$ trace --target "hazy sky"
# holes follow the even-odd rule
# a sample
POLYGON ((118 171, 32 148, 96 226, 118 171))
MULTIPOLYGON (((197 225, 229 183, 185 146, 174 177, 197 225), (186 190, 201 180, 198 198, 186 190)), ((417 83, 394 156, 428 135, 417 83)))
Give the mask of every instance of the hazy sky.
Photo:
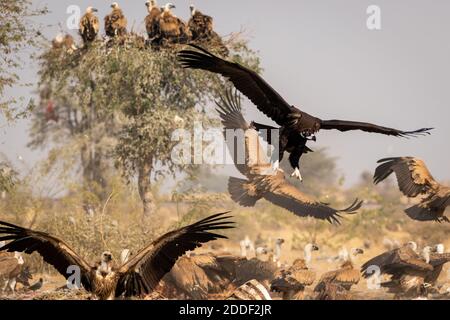
MULTIPOLYGON (((359 132, 343 133, 336 131, 321 131, 318 135, 318 142, 309 144, 311 148, 328 147, 330 154, 338 158, 338 165, 348 182, 354 182, 363 170, 373 170, 381 157, 410 155, 423 158, 436 178, 440 180, 450 179, 449 161, 450 115, 450 0, 427 1, 423 0, 295 0, 288 1, 240 0, 198 0, 193 2, 201 11, 214 17, 216 30, 223 35, 245 28, 251 47, 259 52, 264 70, 263 76, 288 102, 309 113, 325 119, 340 119, 368 121, 405 130, 429 127, 436 128, 431 136, 409 140, 359 132), (381 30, 369 31, 366 25, 367 15, 366 10, 370 4, 381 7, 381 30)), ((25 119, 14 126, 6 126, 1 120, 0 150, 16 163, 19 155, 30 166, 44 155, 26 148, 28 123, 25 119)), ((33 1, 37 5, 47 3, 51 13, 38 21, 43 23, 45 36, 52 37, 60 30, 59 23, 66 32, 67 6, 78 5, 84 10, 89 5, 98 8, 101 18, 109 12, 110 1, 104 0, 76 1, 56 0, 52 1, 33 1)), ((138 30, 144 30, 145 0, 123 0, 119 2, 128 18, 129 24, 138 30)), ((174 12, 184 19, 188 18, 190 1, 171 0, 177 7, 174 12)), ((21 75, 29 82, 36 83, 36 65, 28 61, 21 75)), ((246 110, 246 118, 271 123, 250 105, 246 110)), ((31 95, 31 88, 9 90, 10 95, 31 95)))

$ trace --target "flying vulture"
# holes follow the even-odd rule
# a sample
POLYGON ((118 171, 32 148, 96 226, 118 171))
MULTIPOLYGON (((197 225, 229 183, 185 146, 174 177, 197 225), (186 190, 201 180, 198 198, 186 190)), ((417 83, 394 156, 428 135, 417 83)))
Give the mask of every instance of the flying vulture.
MULTIPOLYGON (((261 77, 255 72, 235 62, 223 60, 197 45, 191 44, 196 50, 183 50, 178 54, 181 65, 185 68, 200 69, 220 74, 232 82, 235 87, 255 104, 260 111, 280 125, 280 141, 279 146, 281 156, 285 150, 290 152, 292 157, 291 162, 295 170, 293 176, 301 179, 298 162, 304 150, 305 139, 315 140, 315 133, 322 129, 336 129, 340 131, 358 130, 400 137, 414 136, 429 133, 430 128, 424 128, 413 131, 404 131, 380 126, 369 123, 341 120, 323 120, 307 113, 289 104, 261 77)), ((265 126, 259 127, 255 126, 258 130, 272 128, 265 126)), ((279 163, 277 160, 274 164, 274 170, 278 167, 279 163)))
POLYGON ((80 20, 79 25, 79 33, 82 38, 84 43, 88 43, 93 42, 96 38, 99 31, 99 20, 97 16, 95 16, 94 12, 98 12, 98 10, 90 6, 86 10, 86 12, 80 20))
POLYGON ((106 35, 110 37, 121 36, 125 35, 127 32, 126 27, 127 29, 127 20, 117 2, 114 2, 111 6, 112 12, 104 18, 105 28, 106 35))
POLYGON ((292 266, 288 267, 290 268, 280 270, 275 278, 271 283, 271 291, 280 292, 283 294, 283 300, 303 300, 305 287, 312 285, 314 281, 316 276, 315 272, 309 270, 306 264, 305 260, 300 258, 295 260, 292 266))
POLYGON ((314 289, 314 292, 317 292, 317 299, 322 300, 333 300, 337 298, 342 299, 349 299, 350 297, 349 292, 352 286, 358 284, 360 280, 360 274, 359 270, 355 269, 351 259, 357 255, 365 253, 361 248, 354 248, 348 260, 343 263, 339 269, 327 272, 322 275, 318 283, 314 289))
POLYGON ((162 38, 170 43, 187 43, 190 39, 190 32, 185 22, 184 22, 172 13, 171 9, 176 8, 174 4, 168 2, 164 7, 163 11, 160 18, 160 23, 159 25, 162 38))
POLYGON ((179 257, 187 251, 192 250, 207 242, 226 237, 222 235, 213 233, 217 230, 233 228, 233 223, 226 219, 230 218, 226 212, 210 216, 193 224, 165 234, 154 241, 134 255, 124 264, 116 268, 114 267, 112 254, 106 251, 102 254, 100 264, 91 265, 61 240, 46 233, 23 228, 9 223, 0 221, 0 240, 12 240, 1 248, 0 251, 16 251, 30 254, 36 251, 41 255, 46 262, 54 266, 67 280, 74 272, 67 268, 71 266, 79 267, 81 279, 80 280, 83 287, 100 299, 111 299, 120 297, 141 296, 151 293, 164 275, 169 272, 179 257))
POLYGON ((156 2, 156 0, 151 0, 146 2, 146 6, 147 8, 148 14, 145 19, 145 25, 147 33, 149 39, 152 43, 157 42, 160 40, 161 33, 160 30, 160 24, 161 10, 158 6, 156 2))
POLYGON ((196 9, 194 5, 190 5, 191 17, 188 22, 188 27, 191 33, 192 37, 192 41, 195 41, 199 43, 204 43, 210 46, 210 47, 217 48, 221 55, 228 57, 229 51, 223 43, 221 38, 213 29, 213 18, 210 16, 204 14, 197 9, 196 9))
POLYGON ((233 160, 238 171, 246 177, 246 180, 233 177, 230 177, 228 183, 228 189, 232 199, 236 202, 243 206, 249 207, 254 206, 257 201, 262 198, 293 213, 298 216, 303 217, 308 216, 338 224, 341 214, 354 214, 362 205, 362 201, 355 200, 348 208, 341 210, 334 209, 308 195, 303 193, 287 181, 282 170, 278 170, 274 173, 262 147, 261 146, 257 130, 246 122, 242 115, 239 96, 229 91, 217 104, 219 113, 225 129, 238 130, 244 131, 245 141, 238 141, 233 146, 245 150, 229 150, 236 155, 233 160), (245 155, 245 159, 239 159, 239 154, 245 155))
POLYGON ((450 205, 450 188, 440 184, 435 180, 422 160, 412 157, 396 157, 392 158, 387 158, 379 160, 380 165, 376 169, 374 175, 374 183, 377 184, 385 179, 395 171, 400 191, 406 196, 412 198, 420 195, 424 196, 420 203, 405 210, 406 214, 412 219, 420 221, 427 221, 450 222, 450 220, 444 215, 446 207, 450 205))
POLYGON ((416 297, 422 293, 425 285, 425 278, 433 272, 433 267, 430 263, 430 257, 431 247, 425 247, 421 254, 416 253, 417 245, 414 241, 409 243, 401 247, 381 254, 371 259, 362 265, 361 270, 363 277, 369 278, 378 267, 381 274, 386 274, 392 276, 389 281, 381 283, 382 287, 388 288, 390 293, 395 293, 397 297, 403 296, 406 297, 416 297))

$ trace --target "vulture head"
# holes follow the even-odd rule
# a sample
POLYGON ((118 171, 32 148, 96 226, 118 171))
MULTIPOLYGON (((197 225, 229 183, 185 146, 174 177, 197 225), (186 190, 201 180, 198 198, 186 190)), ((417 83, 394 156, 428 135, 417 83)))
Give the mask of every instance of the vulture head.
POLYGON ((352 255, 355 256, 359 255, 364 254, 364 250, 360 248, 352 248, 351 251, 352 255))
POLYGON ((92 14, 90 13, 98 12, 98 9, 92 7, 92 6, 89 6, 88 8, 87 6, 86 13, 92 14))
POLYGON ((14 252, 14 257, 18 260, 18 264, 20 265, 24 264, 24 260, 20 252, 14 252))
POLYGON ((173 4, 169 2, 169 3, 166 4, 164 8, 165 11, 170 11, 170 10, 175 8, 177 7, 173 4))
POLYGON ((190 9, 190 11, 192 16, 195 15, 196 8, 195 7, 192 3, 189 7, 190 9))
POLYGON ((440 254, 443 254, 445 250, 444 244, 441 243, 436 245, 433 248, 433 252, 440 254))
POLYGON ((282 238, 277 238, 275 242, 276 244, 277 245, 281 245, 286 241, 282 238))
POLYGON ((99 274, 104 277, 111 273, 112 269, 113 259, 111 252, 107 251, 106 251, 102 253, 101 258, 100 265, 97 270, 98 274, 99 274))
POLYGON ((407 244, 407 246, 409 246, 412 250, 416 252, 418 248, 418 247, 417 243, 413 241, 409 241, 407 244))
POLYGON ((114 9, 120 9, 119 4, 117 2, 114 2, 111 4, 111 8, 114 9))
POLYGON ((314 251, 318 251, 319 249, 319 247, 315 244, 309 243, 305 245, 304 250, 304 262, 305 260, 308 264, 311 261, 312 257, 312 252, 314 251))

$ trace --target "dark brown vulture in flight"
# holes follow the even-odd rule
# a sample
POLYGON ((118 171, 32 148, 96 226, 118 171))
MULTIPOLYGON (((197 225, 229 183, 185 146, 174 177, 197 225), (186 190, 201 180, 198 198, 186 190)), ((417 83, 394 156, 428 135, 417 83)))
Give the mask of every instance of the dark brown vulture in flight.
MULTIPOLYGON (((235 87, 255 104, 260 111, 280 125, 280 140, 279 147, 281 156, 284 151, 290 151, 292 156, 291 164, 295 163, 293 176, 300 177, 298 162, 304 148, 305 139, 314 140, 317 132, 322 129, 330 130, 335 129, 341 131, 357 130, 401 137, 414 136, 430 132, 431 128, 424 128, 413 131, 404 131, 380 126, 369 123, 341 120, 323 120, 298 109, 287 102, 261 77, 255 72, 237 63, 221 59, 201 47, 191 44, 197 50, 182 50, 179 54, 179 60, 184 68, 190 68, 206 70, 215 73, 220 74, 232 82, 235 87)), ((264 126, 256 126, 257 130, 273 128, 264 126)), ((279 162, 275 161, 274 170, 278 167, 279 162)))
POLYGON ((149 40, 153 43, 158 42, 160 39, 161 34, 160 29, 160 24, 161 10, 158 6, 156 0, 151 0, 146 2, 146 6, 147 8, 148 14, 145 19, 145 25, 147 33, 149 40))
POLYGON ((380 274, 386 274, 392 276, 389 281, 381 283, 381 287, 388 288, 388 292, 395 293, 396 297, 416 297, 422 294, 426 283, 425 278, 433 273, 433 267, 430 263, 430 247, 425 247, 421 255, 416 252, 418 245, 414 242, 411 242, 399 248, 386 252, 375 257, 364 263, 361 269, 363 277, 368 278, 372 276, 376 270, 380 270, 380 274))
POLYGON ((399 157, 395 158, 387 158, 379 160, 380 165, 376 169, 374 175, 374 183, 377 184, 385 179, 394 172, 396 175, 400 191, 408 197, 416 197, 420 195, 424 196, 420 203, 405 210, 406 214, 412 219, 420 221, 427 221, 450 222, 450 220, 444 215, 446 207, 450 205, 450 188, 439 184, 433 177, 422 160, 411 157, 399 157))
POLYGON ((190 32, 185 22, 184 22, 172 13, 171 9, 176 8, 174 4, 168 2, 164 7, 163 11, 160 18, 160 23, 159 25, 162 38, 170 43, 187 43, 190 39, 190 32))
POLYGON ((355 200, 348 208, 341 210, 334 209, 325 204, 302 192, 287 181, 282 170, 272 171, 270 162, 267 158, 265 153, 260 143, 259 136, 257 130, 244 120, 242 115, 239 96, 229 91, 217 104, 222 123, 226 129, 230 129, 236 131, 240 130, 244 133, 245 144, 242 140, 234 144, 234 148, 242 148, 239 150, 230 150, 235 156, 233 160, 236 167, 247 179, 242 179, 230 177, 228 183, 228 189, 232 199, 241 205, 249 207, 254 206, 257 201, 262 198, 293 213, 298 216, 305 217, 310 216, 317 219, 326 220, 332 223, 339 223, 340 214, 354 214, 362 205, 362 201, 355 200), (245 155, 241 160, 238 155, 245 155))
POLYGON ((111 6, 112 12, 104 18, 106 35, 110 37, 121 36, 126 35, 127 31, 127 20, 117 2, 114 2, 111 6))
POLYGON ((113 267, 112 253, 106 252, 102 254, 100 264, 92 265, 88 263, 65 243, 61 240, 46 233, 23 228, 12 224, 0 221, 0 240, 11 240, 7 244, 0 248, 0 251, 15 251, 29 253, 38 252, 46 262, 54 266, 67 280, 74 273, 67 270, 71 266, 77 266, 80 270, 81 277, 80 282, 83 287, 100 299, 110 299, 121 297, 141 296, 151 293, 165 274, 169 272, 179 257, 187 251, 193 250, 202 244, 217 239, 227 237, 213 232, 220 230, 233 228, 233 223, 229 221, 225 212, 213 215, 188 226, 167 233, 157 239, 131 257, 128 261, 117 268, 113 267))
POLYGON ((80 20, 79 25, 79 33, 82 38, 84 43, 88 43, 93 42, 96 38, 99 31, 99 20, 97 16, 95 16, 94 12, 98 12, 98 10, 90 6, 86 10, 86 12, 80 20))
POLYGON ((188 27, 191 33, 192 37, 192 41, 195 41, 199 43, 203 43, 212 47, 217 48, 219 53, 224 56, 228 56, 229 52, 227 48, 224 44, 220 36, 214 31, 213 26, 213 18, 210 16, 204 14, 197 9, 196 9, 194 5, 190 5, 191 17, 188 22, 188 27))

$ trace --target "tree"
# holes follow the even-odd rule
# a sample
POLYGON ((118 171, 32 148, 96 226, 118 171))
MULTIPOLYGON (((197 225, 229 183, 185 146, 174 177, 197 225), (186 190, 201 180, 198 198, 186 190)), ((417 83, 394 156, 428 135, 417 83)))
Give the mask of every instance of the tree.
POLYGON ((31 8, 32 0, 2 0, 0 3, 0 113, 4 115, 8 120, 17 118, 25 113, 11 106, 18 102, 16 99, 3 100, 3 98, 6 88, 11 87, 17 84, 19 80, 16 70, 21 67, 22 60, 19 57, 19 53, 25 48, 29 46, 35 46, 38 32, 30 19, 32 17, 45 14, 47 12, 46 8, 36 9, 31 8))
MULTIPOLYGON (((112 161, 130 183, 135 177, 143 204, 144 215, 148 216, 154 205, 151 189, 153 179, 169 175, 173 176, 182 171, 188 171, 193 166, 176 163, 171 156, 172 149, 176 142, 171 139, 173 131, 180 128, 191 130, 195 120, 205 125, 212 123, 211 101, 223 90, 224 80, 210 73, 182 69, 176 59, 176 54, 183 46, 176 45, 158 50, 148 47, 142 36, 131 34, 117 41, 102 39, 74 52, 62 48, 49 50, 41 58, 40 84, 41 106, 34 111, 31 147, 46 147, 51 143, 55 145, 49 155, 48 168, 60 166, 63 172, 69 172, 77 163, 81 166, 84 186, 97 185, 102 192, 97 198, 101 199, 111 191, 100 181, 106 181, 104 172, 108 170, 112 161)), ((228 44, 233 58, 259 71, 259 61, 254 52, 248 49, 246 43, 232 37, 228 44)))

